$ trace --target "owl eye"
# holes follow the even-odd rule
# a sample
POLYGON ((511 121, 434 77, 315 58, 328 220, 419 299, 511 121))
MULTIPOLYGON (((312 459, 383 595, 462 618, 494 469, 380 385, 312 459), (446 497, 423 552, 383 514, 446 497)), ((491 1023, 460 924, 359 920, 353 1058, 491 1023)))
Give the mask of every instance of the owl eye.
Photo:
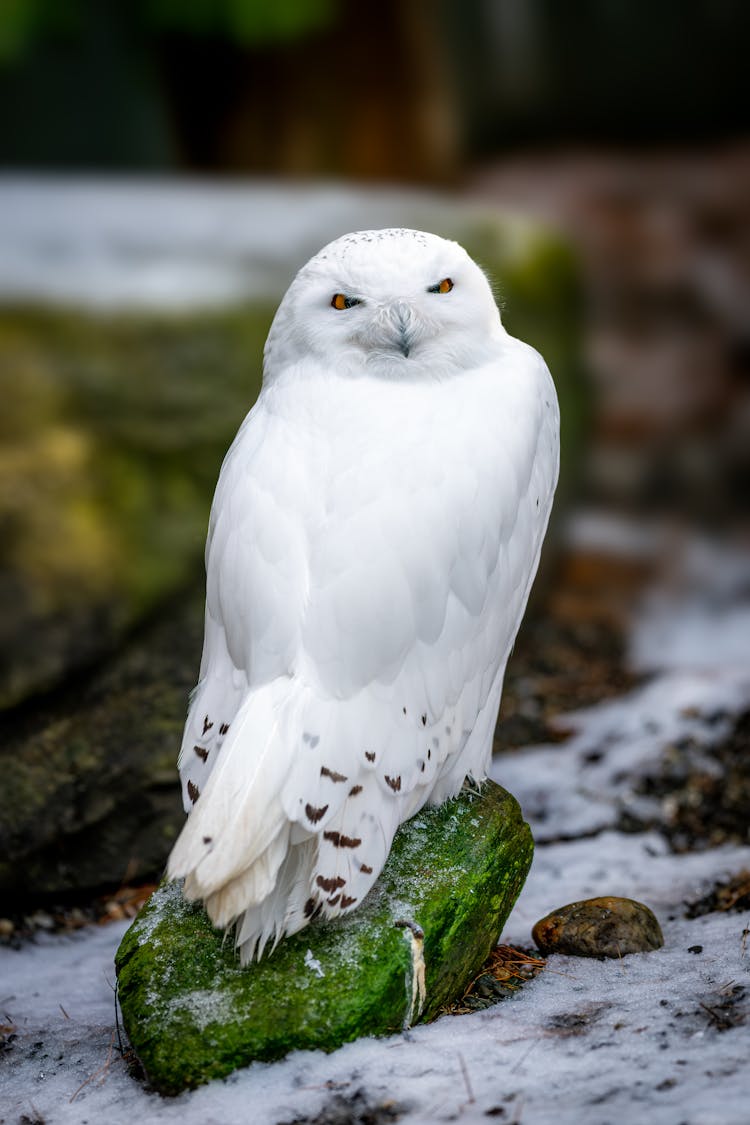
POLYGON ((338 310, 342 310, 349 309, 361 303, 360 299, 348 297, 342 293, 335 293, 331 301, 331 306, 338 310))
POLYGON ((438 283, 428 288, 427 292, 444 294, 449 292, 453 289, 454 285, 453 281, 449 278, 444 278, 438 283))

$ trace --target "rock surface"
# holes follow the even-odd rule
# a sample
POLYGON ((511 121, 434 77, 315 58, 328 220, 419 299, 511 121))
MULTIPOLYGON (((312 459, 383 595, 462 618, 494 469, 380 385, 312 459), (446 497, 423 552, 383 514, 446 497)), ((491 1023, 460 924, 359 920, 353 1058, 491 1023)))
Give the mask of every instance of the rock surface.
POLYGON ((128 643, 73 691, 61 691, 38 701, 32 709, 19 709, 1 720, 4 801, 0 816, 0 888, 5 906, 33 904, 43 896, 45 905, 54 905, 60 896, 81 898, 95 888, 145 881, 151 873, 160 871, 185 819, 176 779, 175 760, 184 722, 187 696, 196 675, 190 656, 200 650, 203 626, 202 583, 193 589, 172 600, 164 614, 128 639, 128 643))
POLYGON ((532 931, 533 939, 543 954, 560 953, 573 956, 618 958, 633 953, 651 951, 662 947, 664 943, 662 932, 654 913, 643 904, 631 899, 610 896, 594 898, 569 904, 552 912, 537 922, 532 931))
POLYGON ((225 449, 259 390, 262 348, 273 311, 267 305, 180 317, 149 315, 128 318, 36 309, 0 309, 0 393, 6 405, 0 423, 0 521, 6 529, 0 549, 0 707, 4 712, 108 657, 140 621, 192 579, 201 559, 211 495, 225 449))
POLYGON ((361 1036, 393 1033, 420 1019, 430 1019, 463 990, 496 941, 526 877, 533 853, 533 840, 514 797, 490 781, 477 794, 468 792, 436 809, 424 810, 400 829, 380 879, 362 906, 350 915, 329 923, 315 924, 281 943, 271 956, 243 968, 230 941, 213 928, 202 908, 183 900, 178 884, 164 884, 157 890, 125 936, 117 953, 118 992, 125 1028, 152 1084, 163 1093, 175 1093, 227 1074, 253 1060, 278 1058, 296 1048, 329 1050, 361 1036))

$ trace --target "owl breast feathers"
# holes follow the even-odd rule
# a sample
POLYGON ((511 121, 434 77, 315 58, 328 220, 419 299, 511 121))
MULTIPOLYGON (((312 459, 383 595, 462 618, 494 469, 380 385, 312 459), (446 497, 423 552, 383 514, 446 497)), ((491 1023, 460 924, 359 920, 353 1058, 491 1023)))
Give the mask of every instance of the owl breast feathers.
POLYGON ((479 781, 487 772, 506 662, 533 582, 557 478, 559 417, 555 390, 545 363, 533 349, 506 334, 484 273, 458 244, 409 229, 349 234, 326 247, 299 272, 280 305, 266 344, 263 389, 224 460, 212 507, 206 552, 207 584, 204 646, 198 686, 192 698, 178 762, 188 819, 169 859, 169 876, 184 877, 184 895, 202 901, 216 926, 234 924, 243 962, 320 916, 329 918, 356 908, 378 878, 398 826, 423 806, 457 795, 467 775, 479 781))

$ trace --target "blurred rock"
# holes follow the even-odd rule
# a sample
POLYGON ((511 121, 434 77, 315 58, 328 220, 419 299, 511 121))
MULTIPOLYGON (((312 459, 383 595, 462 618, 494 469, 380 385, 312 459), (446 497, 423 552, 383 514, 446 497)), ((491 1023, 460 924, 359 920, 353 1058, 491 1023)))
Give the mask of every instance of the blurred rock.
POLYGON ((551 152, 508 159, 479 173, 471 191, 502 205, 518 205, 560 225, 580 252, 586 308, 586 355, 596 397, 593 444, 586 477, 590 493, 597 501, 698 517, 713 524, 734 522, 746 512, 750 466, 750 393, 747 307, 750 300, 750 260, 747 237, 750 210, 750 145, 740 141, 710 148, 643 152, 551 152))
POLYGON ((5 405, 0 420, 0 518, 4 531, 0 561, 0 708, 11 706, 108 654, 130 629, 195 573, 202 553, 211 493, 225 449, 259 388, 261 351, 271 313, 246 310, 181 319, 103 317, 26 310, 0 311, 0 391, 5 405))
POLYGON ((543 954, 560 953, 572 956, 618 958, 631 953, 652 951, 663 946, 663 936, 657 919, 649 908, 634 900, 615 897, 600 897, 570 904, 553 911, 537 922, 532 930, 532 938, 543 954))
POLYGON ((184 818, 176 777, 176 759, 190 690, 195 680, 203 626, 203 587, 200 583, 173 600, 153 623, 129 638, 118 654, 86 678, 77 677, 70 686, 29 707, 6 713, 0 720, 3 762, 3 804, 0 813, 0 891, 5 902, 33 901, 39 896, 81 895, 159 874, 184 818))

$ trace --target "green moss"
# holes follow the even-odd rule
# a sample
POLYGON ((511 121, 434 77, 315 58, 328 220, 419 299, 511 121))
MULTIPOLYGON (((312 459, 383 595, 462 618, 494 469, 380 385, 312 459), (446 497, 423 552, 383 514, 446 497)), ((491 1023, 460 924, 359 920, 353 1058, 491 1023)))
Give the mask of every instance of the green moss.
POLYGON ((561 471, 556 506, 558 514, 576 489, 582 464, 581 452, 589 421, 590 392, 582 365, 581 346, 583 303, 578 261, 569 243, 558 233, 537 223, 520 220, 506 223, 489 223, 471 231, 464 243, 467 249, 485 269, 493 281, 504 324, 510 333, 535 347, 544 357, 554 378, 561 409, 561 471))
POLYGON ((411 1001, 412 939, 410 930, 396 925, 401 919, 416 923, 424 932, 426 999, 421 1019, 431 1019, 444 1005, 459 996, 496 941, 527 874, 533 850, 530 832, 513 797, 489 781, 478 795, 467 794, 436 809, 425 810, 399 831, 381 878, 360 909, 334 922, 313 925, 283 942, 258 964, 241 967, 231 942, 214 930, 202 908, 184 902, 177 884, 162 884, 124 937, 116 957, 120 1003, 127 1033, 153 1084, 163 1093, 174 1093, 224 1075, 256 1059, 275 1059, 298 1047, 330 1050, 357 1037, 397 1032, 408 1019, 411 1001))
POLYGON ((0 707, 9 707, 33 692, 52 686, 63 673, 96 659, 166 596, 185 583, 200 564, 211 497, 223 455, 260 389, 262 350, 272 311, 256 306, 188 316, 94 316, 77 313, 18 309, 0 311, 0 394, 5 405, 0 423, 0 479, 14 484, 0 491, 4 584, 0 590, 2 617, 9 642, 0 661, 0 707))

